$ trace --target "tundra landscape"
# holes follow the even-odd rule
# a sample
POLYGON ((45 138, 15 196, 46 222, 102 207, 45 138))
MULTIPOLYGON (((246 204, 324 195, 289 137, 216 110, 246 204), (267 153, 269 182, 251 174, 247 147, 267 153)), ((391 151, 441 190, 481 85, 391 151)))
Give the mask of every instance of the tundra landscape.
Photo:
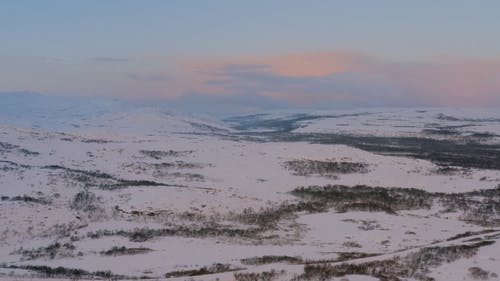
POLYGON ((498 280, 500 256, 500 137, 500 115, 496 111, 431 108, 425 109, 385 109, 273 113, 215 118, 182 114, 156 108, 135 108, 130 110, 90 112, 77 108, 78 119, 60 118, 61 113, 45 115, 43 125, 26 126, 23 120, 4 116, 0 132, 0 183, 1 189, 0 278, 5 279, 23 279, 208 280, 498 280))
POLYGON ((366 1, 338 0, 270 0, 266 1, 194 0, 0 0, 0 281, 152 280, 191 281, 500 281, 500 1, 496 0, 388 0, 366 1))

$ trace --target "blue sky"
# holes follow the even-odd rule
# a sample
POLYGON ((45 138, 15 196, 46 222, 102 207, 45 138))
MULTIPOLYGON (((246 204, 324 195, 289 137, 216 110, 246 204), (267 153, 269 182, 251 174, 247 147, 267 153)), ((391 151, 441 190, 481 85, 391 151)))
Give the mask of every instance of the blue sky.
MULTIPOLYGON (((261 75, 287 76, 288 72, 278 71, 274 57, 289 55, 298 61, 292 68, 300 68, 299 62, 319 53, 347 54, 359 58, 330 83, 321 83, 321 95, 314 95, 313 100, 334 99, 339 95, 332 84, 346 76, 356 91, 388 83, 397 68, 407 75, 403 80, 424 79, 422 72, 434 72, 447 83, 463 77, 470 77, 470 66, 486 65, 486 75, 496 80, 500 55, 500 37, 497 30, 500 25, 500 1, 293 1, 162 1, 158 0, 74 1, 6 1, 1 2, 0 15, 0 91, 27 90, 59 95, 95 95, 99 96, 173 98, 191 94, 243 94, 268 95, 273 98, 296 101, 307 100, 308 88, 296 94, 304 97, 287 98, 282 91, 290 90, 290 85, 271 86, 268 76, 265 87, 272 88, 274 95, 258 88, 262 80, 250 91, 243 92, 230 81, 230 87, 207 89, 206 81, 213 81, 215 77, 200 77, 199 72, 212 73, 226 65, 270 65, 261 75), (449 70, 459 65, 464 68, 462 74, 449 70)), ((478 77, 472 77, 482 95, 493 98, 495 91, 499 89, 493 81, 478 81, 478 77)), ((419 100, 401 93, 400 103, 434 103, 430 100, 419 100)), ((408 85, 388 85, 391 91, 419 92, 408 85)), ((336 69, 322 75, 325 79, 339 73, 336 69)), ((235 73, 227 74, 225 80, 234 78, 235 73)), ((317 83, 315 79, 308 79, 308 85, 317 83)), ((436 85, 441 93, 446 86, 436 85)), ((363 103, 370 103, 369 93, 363 103)), ((332 58, 332 65, 339 64, 332 58)), ((455 98, 450 92, 450 101, 455 98)), ((311 90, 319 88, 314 84, 311 90)), ((306 71, 303 76, 310 77, 306 71)))
POLYGON ((189 1, 134 0, 106 1, 89 0, 85 1, 7 1, 2 2, 0 13, 0 24, 2 40, 2 54, 13 55, 79 58, 111 55, 124 56, 148 54, 187 55, 215 55, 324 50, 348 50, 403 59, 412 59, 444 54, 449 55, 477 57, 500 56, 500 38, 498 34, 500 5, 499 1, 333 1, 189 1))

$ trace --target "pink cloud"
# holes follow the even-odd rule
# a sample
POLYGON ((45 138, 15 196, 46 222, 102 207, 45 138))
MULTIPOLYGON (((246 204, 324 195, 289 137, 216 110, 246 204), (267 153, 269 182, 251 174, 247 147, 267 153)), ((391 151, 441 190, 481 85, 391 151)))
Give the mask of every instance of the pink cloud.
POLYGON ((412 98, 418 98, 428 104, 440 106, 474 106, 491 105, 491 103, 498 103, 500 95, 500 60, 492 60, 440 59, 424 63, 414 64, 402 64, 397 67, 386 66, 379 69, 375 68, 374 71, 379 71, 388 77, 392 77, 398 80, 397 83, 401 84, 403 88, 417 96, 412 98))
POLYGON ((226 94, 243 93, 253 93, 293 102, 298 104, 305 105, 326 101, 334 102, 359 103, 364 105, 377 104, 448 106, 475 106, 500 104, 500 60, 484 60, 441 58, 423 62, 392 62, 368 56, 344 52, 311 52, 305 53, 240 57, 230 57, 177 60, 177 64, 185 79, 185 88, 179 87, 180 91, 189 92, 226 94))
POLYGON ((246 96, 251 95, 262 96, 306 106, 319 104, 397 106, 500 106, 500 59, 437 58, 416 62, 397 62, 371 56, 349 52, 303 52, 287 54, 215 57, 173 57, 167 58, 149 57, 130 59, 107 59, 105 64, 87 60, 78 62, 35 60, 8 60, 4 62, 6 66, 0 81, 5 89, 29 88, 36 91, 57 94, 93 95, 131 97, 176 98, 190 94, 226 96, 246 96))

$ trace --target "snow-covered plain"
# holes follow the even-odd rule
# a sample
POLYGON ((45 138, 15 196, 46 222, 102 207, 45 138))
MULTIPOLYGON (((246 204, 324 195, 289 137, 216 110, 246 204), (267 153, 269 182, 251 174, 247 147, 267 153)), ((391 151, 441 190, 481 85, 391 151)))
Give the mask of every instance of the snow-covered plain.
POLYGON ((306 141, 267 140, 257 133, 277 130, 272 126, 257 126, 259 121, 296 119, 287 133, 304 135, 312 133, 427 138, 467 141, 489 144, 498 144, 500 132, 500 114, 495 111, 452 109, 389 109, 321 112, 289 114, 260 115, 256 126, 244 127, 206 117, 185 116, 152 108, 135 108, 89 115, 63 124, 57 118, 42 126, 32 126, 7 118, 0 124, 0 278, 7 280, 29 278, 74 278, 235 280, 434 280, 472 280, 480 278, 499 280, 500 195, 496 189, 500 182, 500 170, 469 167, 451 167, 412 157, 377 154, 346 145, 310 143, 306 141), (380 188, 364 197, 343 200, 310 198, 293 191, 300 187, 339 185, 359 195, 363 187, 380 188), (379 197, 391 188, 396 188, 393 194, 410 194, 396 199, 400 201, 381 205, 379 197), (397 265, 398 270, 386 265, 371 266, 370 261, 388 262, 396 257, 407 263, 397 265), (407 206, 408 195, 425 190, 417 206, 407 206), (353 265, 360 264, 369 269, 344 271, 334 267, 345 263, 353 265), (351 164, 361 165, 362 170, 336 169, 351 164), (485 210, 487 218, 479 218, 476 209, 485 210), (405 273, 397 272, 405 266, 412 269, 405 273), (491 193, 472 193, 481 190, 491 193))

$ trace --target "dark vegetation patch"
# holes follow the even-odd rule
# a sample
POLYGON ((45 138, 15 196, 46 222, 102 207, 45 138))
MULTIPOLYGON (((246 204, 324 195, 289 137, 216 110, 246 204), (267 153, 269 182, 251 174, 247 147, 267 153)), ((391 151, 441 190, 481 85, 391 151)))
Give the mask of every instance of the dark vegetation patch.
POLYGON ((410 254, 404 258, 404 262, 409 269, 409 277, 414 277, 421 280, 426 278, 428 273, 430 273, 430 268, 436 267, 442 264, 452 262, 462 258, 469 258, 475 255, 480 247, 491 245, 495 243, 494 241, 481 241, 473 244, 457 245, 442 247, 430 247, 424 248, 415 253, 410 254))
POLYGON ((130 180, 118 178, 113 176, 109 174, 98 171, 89 171, 85 170, 73 169, 57 165, 51 165, 47 166, 43 166, 42 169, 57 170, 63 171, 65 177, 76 181, 82 183, 86 187, 97 187, 106 190, 112 190, 119 189, 136 186, 156 186, 179 187, 184 187, 184 186, 168 184, 153 181, 145 180, 130 180))
POLYGON ((284 219, 291 219, 296 218, 298 212, 302 212, 304 211, 312 213, 326 211, 325 206, 322 202, 312 201, 302 201, 295 203, 290 203, 286 201, 277 205, 265 207, 255 210, 252 208, 245 208, 241 214, 233 214, 232 219, 242 222, 242 223, 256 225, 265 230, 276 228, 278 222, 284 219))
POLYGON ((198 163, 193 163, 182 161, 172 161, 174 162, 150 163, 132 163, 123 166, 129 169, 130 172, 137 172, 138 170, 142 172, 151 172, 153 177, 161 179, 170 178, 182 178, 188 181, 204 181, 205 177, 201 174, 189 172, 190 173, 175 171, 171 171, 173 170, 200 169, 208 165, 198 163))
POLYGON ((14 254, 18 254, 22 255, 22 260, 33 260, 41 258, 45 258, 52 259, 59 258, 70 257, 74 256, 75 247, 72 243, 67 243, 61 244, 63 243, 56 242, 45 247, 41 247, 33 249, 27 249, 21 248, 11 253, 14 254))
POLYGON ((443 113, 438 113, 436 117, 438 120, 453 121, 472 122, 500 122, 500 119, 494 118, 460 118, 449 115, 447 115, 443 113))
POLYGON ((460 136, 461 134, 461 133, 455 130, 445 129, 423 129, 422 132, 424 134, 432 135, 445 136, 460 136))
POLYGON ((496 134, 489 132, 474 132, 463 130, 457 130, 475 126, 474 124, 456 125, 444 126, 440 126, 437 124, 430 124, 435 127, 422 130, 422 133, 430 135, 449 137, 453 137, 455 139, 460 139, 467 142, 486 142, 500 136, 496 134))
POLYGON ((234 117, 224 120, 228 122, 234 124, 233 128, 240 130, 252 130, 256 129, 273 130, 281 132, 290 132, 301 127, 297 122, 302 121, 306 121, 313 120, 318 118, 314 116, 309 116, 306 114, 296 114, 288 117, 268 119, 265 119, 266 115, 264 114, 260 114, 258 115, 254 115, 238 117, 234 117))
POLYGON ((460 167, 447 166, 439 165, 439 166, 431 171, 431 173, 439 175, 448 175, 467 174, 470 170, 471 169, 458 168, 460 167))
POLYGON ((22 154, 24 156, 36 156, 40 155, 40 153, 35 151, 33 151, 26 149, 23 148, 18 150, 20 154, 22 154))
POLYGON ((221 134, 230 132, 226 129, 210 125, 196 122, 186 122, 195 129, 202 130, 200 131, 205 131, 211 133, 218 133, 221 134))
POLYGON ((19 147, 21 146, 11 144, 6 142, 0 142, 0 153, 3 153, 12 152, 15 150, 17 150, 17 152, 24 156, 37 156, 41 153, 34 151, 29 150, 27 149, 19 147))
POLYGON ((360 173, 364 173, 368 172, 368 164, 364 163, 352 162, 348 162, 331 160, 327 160, 323 161, 315 160, 299 159, 301 160, 293 160, 284 162, 284 167, 292 171, 296 175, 304 176, 319 175, 317 176, 335 177, 339 174, 360 173))
POLYGON ((328 133, 298 133, 290 131, 298 125, 285 125, 284 129, 278 129, 271 132, 243 132, 239 134, 253 141, 256 137, 261 141, 286 142, 304 142, 324 144, 341 144, 384 155, 404 156, 432 161, 437 164, 470 168, 493 169, 500 169, 500 144, 494 144, 482 143, 481 139, 459 136, 456 140, 450 139, 437 139, 421 137, 398 137, 370 136, 328 133))
MULTIPOLYGON (((144 210, 140 210, 134 209, 126 210, 117 205, 113 206, 113 215, 123 218, 127 220, 138 220, 142 222, 147 221, 154 221, 158 223, 166 223, 169 225, 173 225, 173 221, 180 222, 185 225, 189 225, 193 223, 198 223, 204 225, 213 225, 218 219, 225 218, 225 216, 221 216, 220 214, 210 215, 205 214, 201 209, 191 210, 186 211, 178 212, 168 209, 144 210)), ((202 208, 207 205, 201 205, 202 208)))
POLYGON ((395 259, 367 262, 358 264, 348 263, 343 263, 339 265, 331 265, 327 264, 321 265, 316 265, 312 264, 304 266, 304 273, 296 277, 295 280, 330 280, 335 277, 340 277, 348 275, 367 275, 375 277, 381 280, 389 280, 400 281, 399 276, 407 276, 408 274, 407 269, 402 267, 395 259))
POLYGON ((375 253, 349 252, 337 252, 338 256, 336 258, 319 260, 304 259, 298 256, 275 255, 271 255, 241 259, 241 263, 247 265, 259 265, 277 263, 302 264, 320 264, 327 263, 340 262, 358 259, 377 256, 381 254, 375 253))
POLYGON ((199 169, 204 167, 207 166, 199 163, 194 163, 182 161, 178 160, 178 161, 169 162, 153 163, 136 163, 125 165, 125 167, 130 167, 141 170, 148 170, 152 169, 158 171, 163 171, 173 169, 199 169))
POLYGON ((101 255, 110 256, 130 255, 134 255, 148 253, 154 250, 144 247, 128 248, 124 246, 121 247, 115 246, 110 249, 105 251, 101 251, 100 253, 101 255))
POLYGON ((456 235, 445 240, 447 241, 451 241, 460 239, 472 236, 489 233, 495 232, 498 230, 492 229, 484 229, 486 230, 474 231, 469 231, 462 233, 456 235))
POLYGON ((173 172, 172 173, 171 169, 199 169, 205 166, 202 164, 196 163, 192 163, 181 161, 174 161, 176 162, 148 164, 153 171, 153 176, 157 178, 182 178, 189 181, 202 181, 206 178, 202 175, 197 173, 173 172))
POLYGON ((460 119, 449 115, 447 115, 443 113, 439 113, 436 115, 436 119, 446 121, 460 121, 464 119, 460 119))
POLYGON ((204 267, 198 269, 186 270, 182 270, 169 272, 165 274, 165 278, 188 277, 204 275, 210 274, 214 274, 233 271, 240 270, 242 269, 237 268, 232 268, 231 265, 227 264, 215 263, 210 266, 204 267))
POLYGON ((60 267, 52 267, 40 265, 4 265, 3 268, 18 269, 28 270, 36 272, 42 275, 47 278, 70 278, 75 280, 84 278, 87 279, 102 279, 111 280, 126 279, 126 276, 113 274, 111 271, 98 271, 90 272, 85 270, 72 268, 60 267))
POLYGON ((476 280, 488 280, 491 278, 495 278, 499 276, 495 273, 491 273, 479 267, 472 267, 468 269, 469 275, 472 278, 476 280))
POLYGON ((405 210, 429 208, 432 206, 432 201, 433 197, 428 193, 419 189, 371 187, 364 185, 359 185, 351 187, 342 185, 328 185, 326 186, 319 186, 299 187, 293 190, 291 194, 308 201, 312 201, 329 208, 334 207, 340 212, 355 211, 385 211, 389 213, 395 213, 400 210, 405 210))
POLYGON ((115 235, 127 237, 132 241, 139 242, 149 240, 156 237, 169 236, 200 237, 215 237, 219 236, 249 239, 259 243, 263 242, 265 239, 276 238, 276 236, 263 236, 265 232, 279 229, 279 223, 284 220, 292 220, 297 218, 297 212, 307 212, 312 213, 325 211, 324 205, 314 201, 302 201, 291 203, 286 201, 279 204, 269 206, 258 209, 246 208, 240 213, 230 213, 222 218, 230 221, 242 223, 248 225, 248 227, 242 228, 234 228, 219 224, 215 221, 220 218, 207 217, 202 214, 189 212, 175 213, 168 210, 148 211, 143 211, 137 210, 127 211, 122 209, 118 206, 114 207, 115 212, 130 215, 135 217, 154 218, 171 221, 175 218, 183 221, 200 222, 193 225, 172 226, 168 228, 156 229, 141 228, 127 231, 123 230, 116 231, 102 230, 96 232, 88 233, 88 236, 92 238, 98 238, 102 236, 111 236, 115 235))
POLYGON ((100 185, 99 187, 102 189, 109 190, 121 189, 123 188, 145 186, 155 186, 174 187, 186 187, 184 186, 172 184, 167 184, 153 181, 145 180, 130 180, 118 179, 118 183, 100 185))
POLYGON ((49 205, 53 202, 49 199, 44 197, 33 197, 26 195, 18 196, 20 195, 11 197, 7 196, 1 196, 1 200, 4 201, 19 201, 28 203, 32 203, 45 205, 49 205))
POLYGON ((325 186, 320 186, 298 187, 290 193, 302 199, 310 204, 314 202, 317 210, 333 208, 340 212, 355 211, 383 211, 387 213, 394 214, 402 210, 428 209, 438 203, 445 208, 440 212, 462 212, 460 219, 467 222, 484 226, 495 226, 500 225, 500 186, 494 189, 490 189, 474 191, 463 193, 449 193, 429 192, 417 189, 409 188, 394 188, 372 187, 364 185, 359 185, 351 187, 342 185, 329 185, 325 186))
POLYGON ((14 162, 6 160, 0 160, 0 163, 3 163, 7 170, 12 170, 20 168, 28 169, 33 167, 32 166, 23 164, 21 164, 14 162))
POLYGON ((338 252, 338 257, 334 258, 335 259, 314 260, 306 260, 302 263, 307 264, 321 264, 326 263, 341 262, 370 257, 378 256, 381 254, 375 253, 351 252, 338 252))
POLYGON ((259 265, 275 263, 288 263, 295 264, 302 263, 302 258, 297 256, 288 256, 280 255, 282 256, 272 255, 268 255, 266 256, 254 257, 242 259, 240 260, 242 264, 249 265, 259 265))
POLYGON ((81 142, 86 143, 91 143, 102 144, 111 143, 112 141, 104 139, 82 139, 81 142))
POLYGON ((366 202, 346 202, 342 204, 337 207, 337 211, 340 213, 343 213, 351 211, 358 211, 379 212, 384 212, 390 214, 396 214, 396 211, 393 209, 388 205, 381 202, 375 201, 370 201, 366 202))
POLYGON ((103 210, 101 199, 99 198, 93 193, 87 190, 85 190, 77 193, 74 197, 72 201, 71 200, 70 208, 77 211, 92 212, 102 212, 103 210))
MULTIPOLYGON (((429 160, 435 163, 444 165, 457 166, 468 168, 500 169, 500 144, 483 144, 472 141, 464 142, 449 140, 440 140, 428 138, 408 137, 387 137, 365 136, 331 135, 333 134, 292 134, 288 136, 288 141, 307 141, 315 143, 328 144, 341 144, 348 145, 371 152, 387 155, 406 156, 421 159, 429 160)), ((282 140, 287 136, 279 136, 277 140, 282 140)))
POLYGON ((414 278, 418 280, 433 281, 434 279, 428 276, 430 269, 445 263, 449 263, 462 258, 469 258, 473 256, 477 253, 478 248, 493 244, 495 241, 484 241, 471 244, 446 246, 442 247, 426 247, 402 257, 396 257, 391 259, 371 261, 362 263, 344 263, 336 265, 326 264, 319 265, 315 264, 309 264, 304 266, 304 273, 297 277, 296 280, 329 280, 335 277, 340 277, 353 274, 366 275, 372 276, 381 280, 402 280, 402 278, 414 278))
POLYGON ((113 209, 114 211, 118 213, 130 215, 135 216, 140 216, 153 217, 163 215, 169 215, 173 212, 171 212, 167 210, 147 211, 143 211, 137 210, 127 211, 121 208, 117 205, 115 205, 113 209))
MULTIPOLYGON (((205 176, 201 175, 203 174, 194 173, 190 173, 172 172, 174 173, 169 173, 165 176, 170 177, 177 178, 181 178, 187 181, 193 181, 200 182, 205 181, 205 176)), ((163 177, 158 174, 155 175, 161 177, 163 177)))
POLYGON ((474 132, 469 135, 470 138, 477 139, 480 141, 483 140, 487 140, 492 139, 499 136, 500 135, 489 132, 474 132))
POLYGON ((281 271, 277 271, 273 269, 274 270, 255 273, 256 272, 237 272, 233 275, 236 281, 271 281, 276 279, 281 275, 285 273, 284 269, 281 271))
POLYGON ((0 171, 7 172, 14 171, 18 169, 18 167, 11 164, 10 164, 3 162, 1 166, 0 167, 0 171))
POLYGON ((260 235, 263 230, 258 228, 249 228, 245 229, 235 228, 230 228, 214 224, 207 226, 175 226, 167 228, 156 229, 144 228, 137 228, 133 230, 101 230, 87 233, 87 237, 94 239, 98 239, 104 236, 120 236, 128 238, 131 242, 144 242, 159 237, 175 236, 190 237, 197 237, 201 238, 210 237, 222 237, 254 239, 257 240, 266 238, 260 235))
POLYGON ((0 142, 0 152, 9 152, 14 149, 18 147, 19 146, 15 145, 5 142, 0 142))
POLYGON ((342 246, 350 248, 362 248, 362 245, 357 242, 353 241, 347 241, 343 243, 342 246))
POLYGON ((158 160, 168 157, 179 157, 188 155, 194 152, 192 150, 178 151, 170 150, 166 151, 154 150, 140 150, 140 153, 148 157, 158 160))
MULTIPOLYGON (((360 220, 359 222, 354 220, 351 221, 359 224, 358 229, 361 230, 366 231, 370 231, 376 229, 381 229, 381 225, 376 222, 378 221, 372 220, 360 220)), ((345 221, 347 220, 342 220, 345 221)))
MULTIPOLYGON (((341 117, 366 115, 371 113, 355 113, 343 115, 323 115, 297 114, 286 117, 270 119, 267 115, 254 115, 229 118, 224 121, 232 123, 234 128, 242 130, 240 135, 251 140, 258 138, 262 141, 291 142, 305 142, 327 144, 340 144, 347 145, 372 152, 387 155, 405 156, 428 160, 443 165, 489 169, 500 169, 500 144, 489 144, 480 142, 485 138, 491 137, 488 135, 475 137, 471 136, 457 136, 452 139, 441 140, 437 139, 420 137, 398 137, 368 136, 328 133, 297 133, 292 131, 301 127, 304 121, 326 118, 337 118, 341 117), (263 129, 272 131, 251 132, 250 129, 263 129)), ((456 118, 442 114, 436 118, 451 121, 466 121, 471 122, 488 121, 499 121, 495 119, 468 119, 448 120, 456 118)), ((457 126, 439 127, 431 133, 446 134, 453 134, 457 126)))
POLYGON ((244 131, 247 130, 261 129, 266 130, 272 130, 277 133, 290 132, 303 126, 304 122, 328 118, 356 117, 357 116, 368 115, 371 113, 358 113, 346 114, 330 115, 332 114, 324 115, 312 115, 305 113, 300 114, 293 114, 289 116, 278 118, 267 118, 270 116, 266 114, 257 114, 227 118, 223 121, 229 122, 235 129, 244 131))
POLYGON ((98 187, 102 185, 109 185, 117 182, 113 176, 109 174, 103 172, 97 171, 90 171, 77 169, 73 169, 57 165, 48 165, 40 168, 50 170, 59 171, 63 172, 62 176, 63 178, 70 179, 83 184, 86 187, 98 187))
MULTIPOLYGON (((381 211, 392 215, 404 210, 430 209, 433 205, 439 207, 438 213, 461 212, 459 219, 466 222, 483 226, 500 226, 500 188, 452 194, 427 192, 422 190, 409 188, 395 188, 373 187, 361 185, 351 187, 342 185, 328 185, 320 186, 299 187, 290 192, 300 200, 290 202, 286 201, 279 204, 272 205, 258 209, 246 208, 240 213, 230 213, 224 218, 231 221, 246 224, 248 228, 234 228, 218 224, 214 220, 198 214, 175 214, 167 210, 153 211, 127 211, 114 207, 117 212, 135 216, 167 218, 177 218, 185 220, 202 222, 192 225, 177 226, 173 225, 167 228, 158 229, 140 228, 132 230, 102 230, 88 234, 88 237, 94 238, 116 235, 126 237, 135 242, 140 242, 164 236, 203 237, 232 237, 260 242, 276 236, 264 236, 264 232, 277 230, 283 227, 282 221, 293 221, 301 212, 312 213, 325 212, 333 208, 339 212, 360 211, 381 211)), ((370 230, 381 227, 375 221, 360 221, 359 230, 370 230)))
POLYGON ((197 163, 191 163, 183 161, 177 161, 173 162, 169 162, 155 163, 150 164, 152 168, 159 170, 164 169, 174 168, 179 169, 197 169, 202 168, 205 166, 204 165, 197 163))
POLYGON ((153 236, 193 236, 197 237, 204 236, 214 236, 218 233, 224 236, 244 238, 257 240, 265 238, 269 236, 262 236, 263 232, 277 230, 286 226, 279 223, 285 220, 292 220, 297 218, 297 212, 305 211, 312 212, 316 212, 316 202, 304 202, 290 203, 286 201, 279 204, 267 206, 258 209, 250 208, 246 208, 241 212, 233 212, 223 215, 218 214, 212 215, 206 215, 199 209, 195 212, 190 211, 180 212, 175 212, 167 209, 150 211, 148 210, 125 210, 116 205, 113 209, 116 215, 125 215, 129 218, 162 222, 168 222, 170 226, 169 231, 158 231, 154 231, 153 236), (233 222, 237 224, 243 224, 247 225, 243 227, 230 227, 225 224, 216 223, 221 220, 233 222), (182 222, 183 227, 179 227, 172 224, 173 221, 182 222))
POLYGON ((422 129, 424 130, 420 131, 424 134, 441 136, 459 136, 462 134, 454 128, 439 127, 437 128, 422 129))

